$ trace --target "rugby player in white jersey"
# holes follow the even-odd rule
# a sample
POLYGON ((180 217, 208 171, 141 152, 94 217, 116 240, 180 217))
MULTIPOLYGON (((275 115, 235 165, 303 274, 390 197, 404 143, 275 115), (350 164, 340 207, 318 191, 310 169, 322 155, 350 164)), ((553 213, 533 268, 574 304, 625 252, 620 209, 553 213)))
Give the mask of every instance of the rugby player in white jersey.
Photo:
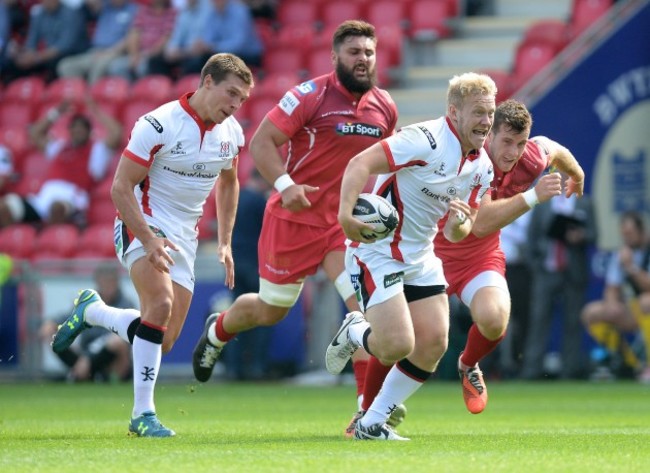
POLYGON ((216 204, 218 216, 218 258, 225 266, 227 287, 233 288, 234 268, 231 250, 231 237, 239 194, 236 159, 244 143, 243 130, 233 115, 249 96, 253 83, 252 72, 241 59, 231 54, 217 54, 208 59, 202 70, 199 88, 138 118, 115 173, 111 194, 118 213, 115 223, 115 245, 118 258, 128 270, 140 300, 140 310, 114 308, 106 306, 94 290, 87 289, 80 292, 71 315, 56 333, 52 345, 55 352, 66 349, 87 326, 103 326, 133 344, 134 403, 129 433, 145 437, 169 437, 175 435, 174 431, 162 425, 157 417, 154 402, 154 389, 163 353, 169 352, 180 334, 189 310, 194 287, 194 265, 198 243, 197 227, 205 201, 218 180, 216 204))
POLYGON ((483 74, 467 73, 451 78, 447 95, 447 112, 445 117, 405 127, 398 133, 365 150, 352 159, 343 176, 339 213, 339 220, 349 240, 345 262, 364 313, 351 312, 329 346, 326 355, 327 370, 334 374, 340 372, 355 351, 361 346, 386 366, 395 365, 389 372, 378 395, 356 424, 354 438, 361 440, 404 440, 386 422, 392 411, 406 400, 431 376, 448 346, 449 306, 445 290, 447 286, 440 259, 435 255, 432 242, 438 230, 437 223, 447 212, 451 215, 443 229, 445 237, 452 242, 462 241, 470 232, 482 197, 488 189, 493 176, 493 168, 483 146, 492 124, 497 89, 492 79, 483 74), (353 207, 368 178, 374 174, 379 174, 373 192, 386 198, 395 206, 400 216, 400 222, 393 235, 380 241, 371 241, 364 238, 361 231, 372 229, 352 216, 353 207))

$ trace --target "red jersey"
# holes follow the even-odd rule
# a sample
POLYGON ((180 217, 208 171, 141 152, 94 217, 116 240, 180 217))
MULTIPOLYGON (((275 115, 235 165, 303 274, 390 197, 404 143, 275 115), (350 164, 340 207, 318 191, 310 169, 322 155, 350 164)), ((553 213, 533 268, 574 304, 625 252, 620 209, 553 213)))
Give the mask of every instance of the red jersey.
POLYGON ((64 147, 50 163, 44 181, 59 180, 70 182, 89 193, 92 189, 94 182, 93 178, 88 171, 92 148, 92 143, 89 141, 82 145, 74 147, 68 142, 64 147), (73 173, 71 169, 77 169, 73 173))
MULTIPOLYGON (((450 243, 440 231, 434 239, 434 251, 443 263, 445 274, 450 284, 450 289, 454 288, 459 283, 455 279, 462 277, 467 282, 481 272, 492 269, 505 274, 505 257, 500 247, 500 231, 496 231, 480 239, 471 233, 464 239, 457 243, 450 243)), ((502 172, 494 165, 495 176, 490 189, 492 200, 511 197, 530 188, 548 166, 548 155, 534 142, 528 139, 523 155, 510 172, 502 172)), ((439 223, 440 228, 444 227, 447 218, 447 214, 439 223)), ((485 146, 489 156, 489 142, 485 146)))
POLYGON ((363 150, 384 138, 392 135, 397 121, 397 108, 387 91, 374 87, 358 100, 340 84, 334 72, 301 84, 291 89, 267 115, 271 122, 281 131, 290 138, 286 160, 286 170, 296 183, 319 187, 319 191, 307 195, 313 206, 307 211, 295 213, 281 208, 281 195, 275 191, 267 203, 267 211, 278 218, 319 227, 330 227, 338 224, 337 218, 342 175, 350 159, 363 150))

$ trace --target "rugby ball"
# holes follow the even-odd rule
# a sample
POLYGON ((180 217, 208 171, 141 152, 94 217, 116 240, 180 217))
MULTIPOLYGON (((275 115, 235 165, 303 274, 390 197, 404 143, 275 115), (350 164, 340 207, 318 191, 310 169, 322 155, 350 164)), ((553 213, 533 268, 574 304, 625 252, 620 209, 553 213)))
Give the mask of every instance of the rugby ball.
POLYGON ((353 216, 357 219, 365 223, 372 224, 374 228, 373 232, 369 234, 361 233, 365 238, 379 240, 384 239, 394 231, 399 222, 399 217, 397 211, 393 205, 384 198, 378 195, 369 193, 361 193, 358 198, 353 209, 353 216))

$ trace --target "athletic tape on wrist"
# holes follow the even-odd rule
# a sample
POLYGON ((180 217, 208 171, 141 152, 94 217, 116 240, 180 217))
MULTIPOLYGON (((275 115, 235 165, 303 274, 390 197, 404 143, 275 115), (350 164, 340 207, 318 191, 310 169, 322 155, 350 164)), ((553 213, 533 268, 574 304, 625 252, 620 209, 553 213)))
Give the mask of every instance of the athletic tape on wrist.
POLYGON ((532 188, 522 194, 525 201, 529 208, 533 209, 532 208, 539 203, 538 197, 534 188, 532 188))
POLYGON ((291 177, 287 174, 283 174, 276 179, 273 185, 274 188, 280 193, 281 193, 290 186, 295 185, 295 183, 291 177))

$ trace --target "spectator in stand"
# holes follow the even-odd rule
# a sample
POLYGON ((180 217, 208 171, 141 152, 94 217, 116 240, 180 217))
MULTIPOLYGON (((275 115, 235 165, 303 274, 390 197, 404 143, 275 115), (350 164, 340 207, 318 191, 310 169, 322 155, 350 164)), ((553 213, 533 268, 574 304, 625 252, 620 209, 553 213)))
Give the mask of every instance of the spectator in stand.
MULTIPOLYGON (((118 336, 102 327, 93 327, 81 333, 79 346, 69 347, 57 354, 58 358, 70 369, 66 377, 72 381, 110 381, 114 379, 122 381, 127 381, 131 379, 131 346, 118 336)), ((98 293, 106 303, 114 307, 126 309, 135 305, 121 292, 119 266, 110 264, 104 264, 97 267, 94 273, 95 286, 98 293)), ((58 320, 46 320, 40 328, 39 333, 42 339, 49 342, 57 330, 59 324, 63 323, 67 318, 67 313, 58 320)))
POLYGON ((70 119, 69 126, 70 140, 58 139, 48 140, 48 131, 61 115, 69 109, 70 104, 65 101, 53 108, 30 128, 30 137, 36 147, 42 151, 49 163, 44 162, 48 167, 45 178, 37 194, 24 197, 14 194, 9 194, 0 199, 0 228, 18 222, 51 223, 78 222, 77 218, 82 217, 89 204, 89 194, 94 184, 104 178, 114 155, 121 141, 122 129, 118 121, 106 113, 91 99, 87 97, 86 106, 87 114, 75 113, 70 119), (89 115, 96 117, 108 131, 105 140, 92 142, 91 138, 92 126, 89 115))
POLYGON ((579 199, 574 195, 568 197, 561 195, 534 207, 528 229, 528 241, 526 259, 532 272, 532 294, 529 312, 530 316, 522 366, 522 377, 529 380, 542 379, 544 375, 544 360, 550 338, 555 304, 561 304, 562 320, 561 343, 561 357, 562 363, 560 375, 562 379, 581 379, 586 377, 586 357, 581 346, 583 332, 580 320, 580 313, 585 303, 589 277, 589 248, 596 240, 596 224, 592 200, 586 195, 579 199))
POLYGON ((72 9, 62 4, 60 0, 41 0, 40 5, 33 7, 29 25, 28 34, 25 45, 14 50, 10 50, 2 76, 5 84, 18 77, 35 74, 43 74, 47 80, 55 79, 57 63, 64 57, 85 51, 89 46, 84 14, 79 10, 72 9))
MULTIPOLYGON (((108 65, 108 75, 123 76, 131 81, 149 74, 149 62, 152 57, 161 54, 172 33, 177 12, 170 6, 170 0, 151 0, 151 4, 140 6, 126 38, 126 54, 113 59, 108 65)), ((199 69, 203 66, 205 60, 199 69)))
POLYGON ((263 46, 256 30, 254 21, 249 8, 239 0, 212 0, 203 22, 199 39, 192 48, 192 55, 185 59, 183 68, 186 73, 195 73, 200 71, 207 58, 216 53, 225 52, 235 54, 240 57, 250 66, 260 66, 263 52, 263 46))
POLYGON ((594 339, 607 350, 608 354, 606 361, 611 365, 598 366, 592 375, 595 379, 610 378, 618 373, 611 373, 611 369, 622 371, 624 367, 638 371, 638 381, 650 385, 650 244, 643 217, 635 212, 626 212, 620 218, 620 232, 623 242, 619 250, 611 259, 606 273, 603 299, 591 302, 585 306, 581 314, 582 322, 594 339), (640 330, 644 342, 646 354, 645 369, 628 342, 627 336, 634 334, 640 330), (606 375, 598 371, 605 370, 606 375))
POLYGON ((193 56, 202 30, 196 26, 203 24, 207 9, 206 1, 198 0, 187 0, 185 7, 181 9, 177 16, 170 38, 161 54, 151 57, 149 64, 149 73, 154 74, 161 74, 175 76, 177 71, 179 77, 195 72, 193 56), (187 65, 192 65, 192 71, 188 69, 187 65))
POLYGON ((126 53, 126 38, 138 10, 138 6, 130 0, 88 0, 87 5, 98 16, 91 42, 91 47, 88 51, 62 59, 57 66, 57 72, 60 77, 85 77, 91 85, 107 73, 109 63, 115 58, 126 53))
POLYGON ((249 8, 254 19, 271 20, 275 20, 278 6, 279 0, 246 0, 245 2, 249 8))
POLYGON ((6 195, 6 191, 12 179, 14 170, 13 165, 13 160, 11 150, 2 144, 0 144, 0 196, 6 195))

